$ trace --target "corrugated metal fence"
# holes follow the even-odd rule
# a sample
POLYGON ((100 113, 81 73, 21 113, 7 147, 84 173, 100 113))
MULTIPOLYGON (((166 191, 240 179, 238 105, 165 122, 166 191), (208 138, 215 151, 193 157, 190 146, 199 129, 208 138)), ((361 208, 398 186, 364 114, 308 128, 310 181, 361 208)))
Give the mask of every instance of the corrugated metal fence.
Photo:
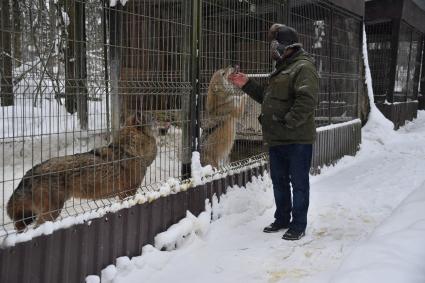
POLYGON ((409 102, 400 102, 391 104, 385 103, 377 104, 378 109, 383 113, 385 117, 394 123, 394 129, 398 130, 401 126, 405 125, 406 121, 411 121, 417 117, 418 101, 411 101, 409 102))
POLYGON ((267 164, 259 167, 245 170, 239 173, 199 186, 149 202, 103 216, 86 223, 57 231, 50 235, 38 237, 26 242, 4 249, 0 249, 0 282, 53 283, 83 282, 86 276, 92 274, 99 274, 102 269, 114 262, 117 257, 140 255, 144 245, 154 243, 154 236, 186 216, 187 209, 196 216, 204 210, 206 198, 211 199, 213 195, 219 196, 226 192, 226 187, 235 185, 244 186, 254 176, 260 176, 267 168, 267 164))
POLYGON ((326 126, 318 129, 317 134, 317 139, 314 145, 312 164, 312 171, 315 173, 320 173, 320 168, 324 166, 334 164, 345 155, 350 155, 354 156, 359 149, 361 141, 361 120, 355 120, 333 127, 326 126))
MULTIPOLYGON (((205 199, 211 199, 215 195, 219 197, 226 192, 227 188, 234 185, 243 186, 254 176, 261 176, 265 170, 269 170, 268 165, 264 164, 251 169, 247 164, 241 164, 242 170, 238 173, 174 194, 112 213, 91 221, 54 232, 50 235, 37 237, 29 241, 17 244, 16 246, 0 249, 0 282, 51 283, 83 282, 86 275, 97 274, 108 265, 114 263, 116 258, 122 256, 130 257, 140 255, 142 251, 142 247, 147 244, 154 244, 154 236, 185 217, 187 210, 197 216, 205 209, 205 199)), ((314 149, 312 165, 312 173, 318 173, 323 165, 329 165, 334 163, 345 155, 355 155, 360 146, 361 138, 361 120, 351 122, 331 127, 319 129, 314 149)))

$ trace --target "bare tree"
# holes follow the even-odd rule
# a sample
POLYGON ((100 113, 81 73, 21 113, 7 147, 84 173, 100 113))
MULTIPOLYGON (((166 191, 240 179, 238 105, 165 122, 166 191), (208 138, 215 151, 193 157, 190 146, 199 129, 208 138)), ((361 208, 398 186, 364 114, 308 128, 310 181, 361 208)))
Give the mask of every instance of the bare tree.
POLYGON ((22 41, 21 37, 22 29, 21 22, 22 16, 20 4, 22 2, 18 1, 12 1, 13 3, 13 56, 15 63, 15 67, 19 67, 22 63, 22 41))
POLYGON ((66 25, 67 38, 66 39, 65 64, 65 78, 66 82, 65 87, 65 106, 68 112, 72 114, 77 111, 81 127, 86 130, 88 122, 87 107, 87 98, 88 94, 87 87, 87 75, 86 52, 85 19, 85 2, 70 0, 65 3, 66 4, 66 13, 64 21, 66 25))
POLYGON ((11 34, 12 29, 11 22, 11 8, 9 0, 1 0, 0 11, 0 20, 1 24, 0 29, 0 78, 1 76, 0 85, 0 102, 1 106, 9 106, 14 104, 13 85, 12 71, 11 34))

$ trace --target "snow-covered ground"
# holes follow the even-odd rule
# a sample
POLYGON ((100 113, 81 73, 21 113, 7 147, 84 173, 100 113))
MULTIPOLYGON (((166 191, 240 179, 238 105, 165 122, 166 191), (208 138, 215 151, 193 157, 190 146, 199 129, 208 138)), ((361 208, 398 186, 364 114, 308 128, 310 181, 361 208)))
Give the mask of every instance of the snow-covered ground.
MULTIPOLYGON (((2 143, 7 142, 36 139, 41 136, 54 135, 59 135, 62 133, 73 133, 75 136, 84 135, 84 131, 81 130, 76 113, 72 115, 68 113, 63 105, 59 105, 57 101, 53 97, 49 99, 41 99, 35 100, 30 97, 20 96, 15 99, 15 105, 11 106, 0 107, 0 138, 2 143)), ((88 126, 91 132, 96 132, 105 131, 107 124, 106 103, 104 99, 99 101, 88 101, 88 126)))
MULTIPOLYGON (((156 238, 156 247, 146 245, 141 256, 132 259, 120 258, 115 266, 108 266, 102 273, 102 282, 126 283, 139 282, 326 282, 425 282, 425 111, 420 111, 417 119, 396 132, 392 131, 381 118, 375 118, 363 131, 363 140, 360 151, 356 157, 345 157, 335 167, 325 168, 320 175, 311 178, 311 203, 309 213, 309 224, 304 238, 295 242, 281 240, 282 233, 264 234, 261 229, 273 220, 274 207, 271 182, 268 176, 247 185, 246 189, 232 187, 218 204, 213 202, 211 212, 214 220, 209 223, 209 205, 206 212, 197 218, 190 214, 184 220, 156 238), (162 247, 168 248, 168 251, 161 251, 162 247)), ((87 278, 87 282, 97 282, 100 278, 93 276, 87 278)))

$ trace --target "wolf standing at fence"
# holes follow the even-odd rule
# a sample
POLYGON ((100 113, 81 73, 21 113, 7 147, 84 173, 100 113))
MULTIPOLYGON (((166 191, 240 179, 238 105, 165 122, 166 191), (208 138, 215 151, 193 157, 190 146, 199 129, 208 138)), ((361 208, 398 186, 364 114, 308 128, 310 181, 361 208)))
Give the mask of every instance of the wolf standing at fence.
POLYGON ((304 236, 307 223, 307 215, 309 203, 309 170, 311 165, 312 149, 316 134, 314 118, 314 112, 317 101, 319 78, 312 59, 302 48, 298 40, 298 34, 293 28, 280 24, 273 24, 269 31, 270 50, 272 59, 276 62, 276 70, 269 76, 268 83, 263 87, 242 73, 234 73, 229 78, 235 85, 239 87, 262 106, 259 120, 262 126, 264 143, 269 149, 271 175, 276 206, 275 221, 263 229, 265 233, 277 232, 283 229, 289 228, 282 237, 286 240, 298 240, 304 236))
POLYGON ((7 212, 11 219, 15 221, 15 227, 19 232, 35 220, 38 225, 48 220, 55 220, 60 214, 65 202, 72 197, 87 199, 99 199, 118 196, 122 199, 135 194, 143 180, 147 169, 156 157, 157 149, 155 133, 145 115, 138 113, 129 117, 120 131, 117 140, 107 146, 101 147, 85 153, 53 158, 35 166, 26 173, 9 200, 7 206, 7 212))
POLYGON ((201 162, 203 166, 210 165, 217 168, 225 162, 228 158, 232 149, 236 135, 236 123, 243 113, 244 109, 246 95, 231 83, 228 79, 229 75, 237 71, 238 67, 229 66, 215 72, 211 78, 208 89, 206 108, 206 116, 201 125, 202 130, 201 143, 201 162))

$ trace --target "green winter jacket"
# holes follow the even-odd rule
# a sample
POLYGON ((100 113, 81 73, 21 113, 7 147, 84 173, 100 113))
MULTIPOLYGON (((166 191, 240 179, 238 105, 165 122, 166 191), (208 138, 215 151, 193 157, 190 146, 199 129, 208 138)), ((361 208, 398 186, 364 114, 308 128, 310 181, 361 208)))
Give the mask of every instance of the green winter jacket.
POLYGON ((261 114, 259 118, 263 132, 263 139, 266 146, 272 146, 290 144, 310 144, 314 143, 316 135, 316 128, 314 118, 314 113, 317 102, 319 83, 319 78, 313 60, 304 50, 300 49, 289 58, 284 61, 270 76, 267 84, 263 86, 250 79, 242 89, 245 92, 256 101, 261 104, 261 114))

